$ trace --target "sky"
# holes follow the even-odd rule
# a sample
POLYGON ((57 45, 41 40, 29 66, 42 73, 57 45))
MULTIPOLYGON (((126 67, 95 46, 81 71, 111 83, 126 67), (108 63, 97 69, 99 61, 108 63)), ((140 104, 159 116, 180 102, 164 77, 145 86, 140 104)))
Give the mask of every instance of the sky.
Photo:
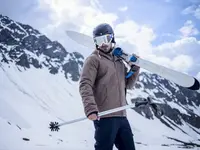
MULTIPOLYGON (((63 44, 67 51, 74 51, 67 40, 65 33, 66 30, 75 30, 90 35, 92 35, 93 28, 100 23, 106 22, 112 26, 116 35, 120 36, 121 38, 116 39, 117 43, 122 46, 125 51, 139 55, 140 57, 165 66, 194 76, 200 79, 200 0, 118 0, 67 0, 17 0, 0 0, 0 13, 22 23, 29 24, 44 34, 52 40, 56 40, 63 44)), ((90 52, 80 49, 79 52, 85 56, 89 55, 90 52)))

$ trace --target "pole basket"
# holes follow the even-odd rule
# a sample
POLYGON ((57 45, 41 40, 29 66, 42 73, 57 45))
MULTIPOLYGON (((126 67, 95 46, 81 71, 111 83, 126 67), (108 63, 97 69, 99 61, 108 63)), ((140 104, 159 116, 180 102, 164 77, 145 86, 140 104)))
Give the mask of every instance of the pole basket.
POLYGON ((49 127, 51 130, 52 131, 57 131, 57 133, 60 129, 58 123, 59 122, 50 122, 49 127))

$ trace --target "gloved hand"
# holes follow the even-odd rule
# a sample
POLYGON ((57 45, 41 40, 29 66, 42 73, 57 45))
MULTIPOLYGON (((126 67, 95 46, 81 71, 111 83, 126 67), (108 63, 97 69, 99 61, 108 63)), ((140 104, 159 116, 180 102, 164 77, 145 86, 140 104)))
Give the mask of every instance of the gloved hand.
POLYGON ((129 62, 136 62, 138 60, 136 59, 140 57, 135 54, 133 54, 129 56, 129 62))
POLYGON ((145 105, 151 107, 152 108, 154 112, 157 117, 160 117, 164 115, 164 112, 162 108, 160 108, 160 106, 152 101, 153 100, 149 98, 151 97, 147 97, 147 99, 145 99, 142 101, 136 101, 135 104, 136 107, 145 106, 145 105))
POLYGON ((155 115, 158 116, 162 116, 164 113, 163 109, 161 109, 159 105, 155 103, 154 104, 150 97, 147 97, 147 100, 152 108, 155 112, 155 115))
POLYGON ((117 57, 122 57, 123 53, 123 50, 119 47, 117 47, 113 49, 112 54, 117 57))
POLYGON ((131 68, 127 74, 126 77, 127 78, 131 77, 134 73, 136 71, 141 67, 139 67, 134 65, 134 61, 135 62, 138 60, 136 59, 140 57, 134 54, 130 55, 123 52, 123 51, 120 47, 116 47, 112 52, 113 55, 122 59, 128 64, 131 68))
POLYGON ((148 104, 148 102, 145 98, 143 101, 136 101, 135 103, 135 107, 137 107, 144 106, 148 104))
POLYGON ((131 62, 128 64, 132 67, 131 68, 127 74, 126 77, 127 78, 131 77, 136 71, 139 71, 137 70, 141 67, 131 64, 131 62))
POLYGON ((155 112, 155 115, 161 117, 164 113, 164 112, 157 104, 153 103, 151 105, 155 112))
POLYGON ((135 62, 138 60, 136 59, 140 57, 135 54, 130 55, 130 54, 125 53, 122 49, 123 48, 117 47, 114 49, 113 48, 112 54, 117 57, 124 59, 127 63, 134 62, 135 62))

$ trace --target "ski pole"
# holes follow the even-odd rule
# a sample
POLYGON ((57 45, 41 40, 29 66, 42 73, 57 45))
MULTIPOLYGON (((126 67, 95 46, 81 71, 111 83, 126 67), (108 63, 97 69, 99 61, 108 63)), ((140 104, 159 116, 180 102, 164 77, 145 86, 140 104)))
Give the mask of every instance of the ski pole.
MULTIPOLYGON (((83 117, 69 121, 65 122, 59 124, 58 122, 52 122, 48 125, 50 125, 49 129, 50 127, 51 131, 58 131, 60 126, 61 126, 77 122, 87 119, 87 117, 83 117)), ((112 113, 127 109, 132 108, 136 107, 135 106, 135 104, 129 104, 131 105, 127 105, 120 107, 119 107, 105 111, 99 113, 98 116, 102 116, 112 113)))

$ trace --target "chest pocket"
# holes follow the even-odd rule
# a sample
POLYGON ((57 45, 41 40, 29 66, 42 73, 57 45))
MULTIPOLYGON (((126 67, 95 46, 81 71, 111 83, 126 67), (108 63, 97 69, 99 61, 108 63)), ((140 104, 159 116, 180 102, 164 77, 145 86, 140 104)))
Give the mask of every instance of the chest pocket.
POLYGON ((114 77, 114 74, 116 74, 115 66, 114 62, 111 61, 111 60, 104 58, 102 58, 99 65, 98 70, 97 78, 102 82, 106 83, 107 84, 108 84, 110 79, 114 77))
POLYGON ((126 68, 124 64, 121 60, 118 60, 114 63, 116 63, 116 69, 118 73, 118 77, 119 76, 121 80, 125 79, 126 72, 126 68))
POLYGON ((126 73, 126 68, 123 62, 119 60, 118 60, 114 63, 116 63, 117 74, 119 82, 120 85, 124 88, 125 88, 125 84, 126 78, 125 79, 126 73))

